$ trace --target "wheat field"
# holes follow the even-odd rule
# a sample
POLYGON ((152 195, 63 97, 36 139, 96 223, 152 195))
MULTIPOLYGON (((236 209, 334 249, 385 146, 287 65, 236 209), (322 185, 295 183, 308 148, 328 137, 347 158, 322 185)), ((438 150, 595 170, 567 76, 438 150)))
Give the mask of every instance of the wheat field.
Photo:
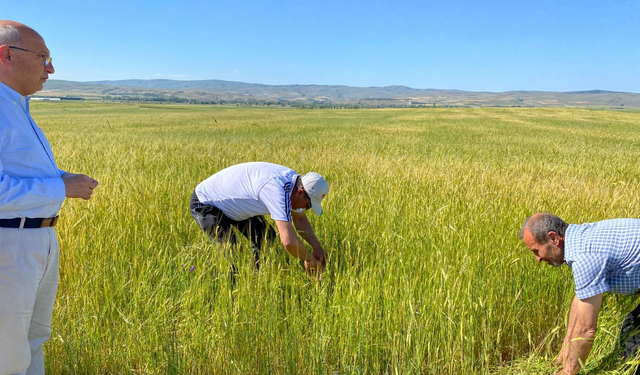
MULTIPOLYGON (((640 113, 582 109, 498 108, 342 110, 94 103, 38 103, 32 104, 32 114, 50 140, 60 169, 92 176, 101 182, 91 201, 67 200, 62 209, 58 229, 61 251, 61 278, 53 320, 53 335, 45 346, 48 373, 105 374, 550 374, 564 335, 567 312, 574 292, 569 268, 554 269, 536 262, 516 236, 525 217, 539 211, 552 212, 574 224, 618 217, 640 217, 640 113), (301 173, 315 171, 325 175, 331 187, 321 217, 307 213, 328 255, 328 268, 320 283, 309 277, 278 243, 264 249, 260 272, 253 270, 250 251, 235 255, 240 274, 233 289, 229 280, 230 258, 206 238, 189 214, 188 200, 196 184, 222 168, 246 161, 265 161, 285 165, 301 173)), ((599 332, 585 373, 622 374, 628 369, 617 356, 618 324, 640 300, 635 297, 606 296, 600 317, 599 332)))

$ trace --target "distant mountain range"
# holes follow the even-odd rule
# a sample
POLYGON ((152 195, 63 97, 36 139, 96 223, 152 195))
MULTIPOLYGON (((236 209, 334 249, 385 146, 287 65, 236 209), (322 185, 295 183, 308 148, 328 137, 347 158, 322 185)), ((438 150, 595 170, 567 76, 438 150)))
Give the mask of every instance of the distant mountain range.
POLYGON ((217 80, 180 81, 176 80, 155 79, 153 80, 128 80, 81 82, 57 80, 48 80, 38 97, 71 97, 91 99, 98 99, 209 102, 274 102, 324 104, 332 103, 337 105, 354 104, 369 106, 395 107, 400 106, 460 106, 477 107, 488 106, 581 107, 605 107, 640 108, 640 94, 599 90, 568 92, 515 91, 495 93, 489 92, 473 92, 457 90, 417 89, 404 86, 356 87, 336 85, 269 85, 217 80))

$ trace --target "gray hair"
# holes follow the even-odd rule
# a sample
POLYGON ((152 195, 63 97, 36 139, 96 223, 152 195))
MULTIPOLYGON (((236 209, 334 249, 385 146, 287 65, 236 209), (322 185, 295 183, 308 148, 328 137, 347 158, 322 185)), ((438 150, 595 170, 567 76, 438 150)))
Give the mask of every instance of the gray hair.
POLYGON ((12 25, 5 24, 5 25, 0 24, 0 45, 14 45, 19 43, 21 39, 20 34, 18 28, 12 25))
POLYGON ((557 216, 547 213, 541 213, 529 217, 525 220, 519 234, 519 238, 523 240, 524 233, 527 228, 530 231, 535 241, 540 244, 546 244, 549 240, 548 233, 552 231, 556 233, 561 237, 564 237, 568 224, 557 216))

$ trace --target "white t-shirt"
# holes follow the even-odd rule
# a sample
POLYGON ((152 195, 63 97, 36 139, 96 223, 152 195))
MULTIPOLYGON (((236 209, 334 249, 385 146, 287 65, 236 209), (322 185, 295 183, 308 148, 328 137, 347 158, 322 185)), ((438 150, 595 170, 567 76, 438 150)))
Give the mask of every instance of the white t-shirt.
POLYGON ((252 217, 269 214, 273 220, 291 221, 291 194, 299 175, 289 168, 280 165, 263 162, 250 162, 232 166, 218 172, 200 183, 195 190, 197 196, 201 203, 212 205, 218 208, 227 216, 234 220, 239 221, 252 217))

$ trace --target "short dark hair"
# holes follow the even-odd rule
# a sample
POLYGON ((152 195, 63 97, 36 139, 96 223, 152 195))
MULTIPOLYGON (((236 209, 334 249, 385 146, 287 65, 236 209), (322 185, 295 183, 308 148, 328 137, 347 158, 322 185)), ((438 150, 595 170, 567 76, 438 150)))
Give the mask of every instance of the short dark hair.
POLYGON ((561 237, 565 237, 565 232, 568 225, 567 223, 557 216, 549 213, 543 213, 530 216, 525 220, 519 234, 519 238, 523 240, 524 233, 527 228, 530 231, 535 241, 540 244, 546 244, 549 240, 548 233, 552 231, 556 233, 561 237))

